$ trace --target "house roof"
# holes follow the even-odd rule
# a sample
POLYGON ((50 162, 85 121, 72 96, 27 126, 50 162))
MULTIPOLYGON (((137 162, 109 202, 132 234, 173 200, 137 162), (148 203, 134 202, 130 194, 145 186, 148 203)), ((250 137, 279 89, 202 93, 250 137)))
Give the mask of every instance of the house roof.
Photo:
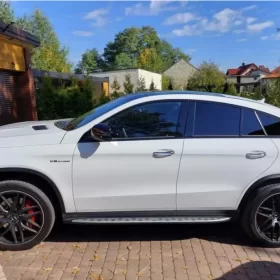
MULTIPOLYGON (((55 72, 43 70, 32 69, 33 75, 36 78, 40 78, 46 76, 48 76, 54 79, 70 80, 72 77, 78 80, 85 80, 83 79, 87 76, 82 74, 65 73, 55 72)), ((89 76, 90 79, 95 82, 107 82, 109 81, 108 77, 99 77, 89 76)))
POLYGON ((260 65, 259 68, 259 70, 264 71, 262 72, 270 73, 270 72, 269 68, 264 66, 265 65, 260 65))
POLYGON ((197 70, 200 70, 198 68, 193 65, 188 61, 187 61, 184 59, 180 59, 171 66, 163 72, 163 74, 173 67, 177 64, 183 62, 190 65, 192 67, 197 70))
MULTIPOLYGON (((251 64, 246 64, 242 65, 237 68, 229 69, 227 70, 226 75, 243 75, 243 73, 247 71, 250 67, 254 66, 256 69, 257 70, 264 71, 262 72, 270 73, 270 72, 269 68, 265 67, 264 65, 260 65, 259 68, 256 64, 252 63, 249 63, 251 64)), ((248 75, 250 73, 249 71, 248 75)))
POLYGON ((13 25, 14 23, 12 22, 8 24, 2 21, 0 21, 0 37, 8 37, 11 42, 15 42, 19 44, 22 43, 25 45, 33 46, 36 47, 40 46, 40 42, 39 38, 33 35, 32 34, 22 30, 23 29, 18 28, 13 25))
POLYGON ((97 74, 97 75, 100 74, 108 73, 119 72, 125 72, 137 70, 145 71, 156 74, 161 75, 161 74, 156 72, 150 71, 144 69, 138 68, 123 68, 119 69, 115 69, 106 71, 96 71, 89 74, 89 75, 93 76, 97 74))
POLYGON ((280 73, 280 66, 276 68, 270 73, 280 73))
POLYGON ((269 79, 280 78, 280 72, 277 72, 269 74, 262 78, 265 79, 269 79))
POLYGON ((227 71, 227 75, 237 75, 239 70, 240 69, 228 69, 227 71))

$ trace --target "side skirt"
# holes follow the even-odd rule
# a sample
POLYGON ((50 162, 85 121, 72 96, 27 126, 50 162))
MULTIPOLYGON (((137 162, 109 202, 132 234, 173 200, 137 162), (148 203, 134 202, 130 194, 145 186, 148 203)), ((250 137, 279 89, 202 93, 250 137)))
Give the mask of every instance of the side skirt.
POLYGON ((143 224, 148 223, 194 223, 192 224, 201 223, 218 223, 230 221, 238 218, 238 210, 234 211, 157 211, 123 212, 105 212, 83 213, 67 213, 62 217, 65 223, 93 224, 124 224, 139 223, 143 224))

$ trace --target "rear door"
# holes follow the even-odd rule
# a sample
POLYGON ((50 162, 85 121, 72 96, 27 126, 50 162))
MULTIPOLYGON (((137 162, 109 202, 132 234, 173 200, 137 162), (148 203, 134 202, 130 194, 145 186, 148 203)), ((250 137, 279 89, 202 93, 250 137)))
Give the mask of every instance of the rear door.
POLYGON ((274 143, 265 134, 254 110, 243 108, 233 105, 222 103, 200 101, 192 102, 192 112, 188 121, 186 137, 184 141, 184 145, 178 180, 177 191, 177 210, 230 210, 236 208, 238 200, 244 189, 249 183, 270 167, 277 157, 278 151, 274 143))

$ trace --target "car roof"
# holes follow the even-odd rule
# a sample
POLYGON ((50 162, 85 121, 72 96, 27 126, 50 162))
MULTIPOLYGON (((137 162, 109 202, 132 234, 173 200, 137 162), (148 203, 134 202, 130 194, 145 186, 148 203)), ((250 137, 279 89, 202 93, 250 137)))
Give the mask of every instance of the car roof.
POLYGON ((197 95, 218 97, 225 98, 229 98, 241 100, 251 102, 259 103, 263 103, 263 101, 254 100, 242 97, 229 95, 220 93, 211 92, 191 91, 180 91, 172 90, 168 91, 155 91, 143 92, 139 92, 127 95, 126 97, 128 102, 129 101, 140 98, 152 96, 159 96, 164 95, 162 96, 171 95, 197 95))
POLYGON ((166 90, 163 91, 154 91, 138 92, 126 95, 121 97, 124 103, 143 98, 147 97, 160 96, 165 96, 165 97, 174 95, 179 96, 185 96, 190 95, 190 99, 195 99, 195 96, 200 96, 204 100, 206 99, 202 97, 209 97, 210 100, 213 96, 213 101, 217 102, 220 98, 220 102, 236 104, 236 105, 248 107, 253 108, 259 110, 266 111, 267 113, 271 113, 280 117, 280 109, 277 107, 270 104, 265 103, 264 100, 255 100, 238 96, 235 96, 221 93, 209 92, 194 91, 166 90))

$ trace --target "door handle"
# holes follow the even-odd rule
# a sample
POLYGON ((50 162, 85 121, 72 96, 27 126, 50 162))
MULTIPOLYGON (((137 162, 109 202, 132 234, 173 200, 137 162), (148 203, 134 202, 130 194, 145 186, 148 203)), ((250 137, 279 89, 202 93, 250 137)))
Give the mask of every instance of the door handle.
POLYGON ((251 152, 246 154, 246 158, 249 159, 257 159, 262 158, 266 156, 266 152, 262 151, 253 151, 251 152))
POLYGON ((164 149, 160 150, 156 152, 153 153, 153 157, 156 158, 162 158, 166 157, 171 156, 175 153, 173 150, 167 149, 164 149))

